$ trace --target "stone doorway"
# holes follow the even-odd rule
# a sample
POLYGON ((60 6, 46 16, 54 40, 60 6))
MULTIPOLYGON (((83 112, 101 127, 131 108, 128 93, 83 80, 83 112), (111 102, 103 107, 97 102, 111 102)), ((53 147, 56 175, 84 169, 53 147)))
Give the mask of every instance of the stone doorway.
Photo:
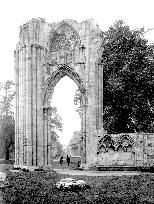
MULTIPOLYGON (((52 96, 54 92, 54 88, 59 81, 64 77, 67 76, 75 82, 78 87, 79 91, 80 90, 82 98, 81 101, 81 106, 82 110, 81 117, 81 133, 82 131, 81 150, 82 162, 85 163, 86 161, 86 155, 85 151, 86 147, 86 130, 87 132, 86 125, 86 107, 87 109, 86 100, 86 91, 83 84, 82 85, 81 80, 77 74, 72 71, 74 69, 64 66, 62 66, 53 73, 48 83, 46 90, 44 94, 43 113, 43 120, 44 118, 43 125, 44 123, 43 127, 44 135, 47 139, 47 143, 50 143, 49 139, 50 132, 49 122, 50 118, 50 114, 52 107, 51 108, 50 103, 52 100, 52 96)), ((43 151, 47 152, 48 156, 44 156, 44 162, 45 162, 45 158, 49 160, 47 162, 46 160, 47 165, 51 159, 50 158, 52 155, 51 156, 48 149, 43 151)), ((46 145, 46 148, 48 148, 48 145, 46 145)))

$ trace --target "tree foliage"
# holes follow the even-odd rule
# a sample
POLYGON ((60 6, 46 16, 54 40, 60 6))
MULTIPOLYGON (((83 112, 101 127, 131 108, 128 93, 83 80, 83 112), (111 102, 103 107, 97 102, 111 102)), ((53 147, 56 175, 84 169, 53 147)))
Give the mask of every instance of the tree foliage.
POLYGON ((51 129, 56 130, 62 131, 63 127, 62 129, 63 125, 62 122, 62 118, 60 116, 57 112, 57 108, 56 107, 52 107, 51 122, 51 129))
POLYGON ((1 115, 14 115, 13 111, 12 110, 12 102, 15 96, 15 91, 13 90, 14 82, 12 80, 8 80, 4 83, 1 83, 0 86, 1 94, 0 107, 0 111, 1 115))
POLYGON ((154 132, 154 69, 153 50, 154 46, 148 44, 148 41, 144 37, 144 29, 132 30, 122 21, 120 20, 113 24, 106 32, 102 33, 102 49, 101 62, 103 70, 103 111, 104 129, 111 133, 132 132, 154 132))
POLYGON ((74 105, 76 105, 76 111, 79 115, 81 119, 82 111, 82 104, 81 106, 82 102, 82 95, 80 90, 78 88, 75 92, 74 101, 74 105))
POLYGON ((64 155, 64 151, 65 153, 64 148, 63 146, 58 139, 52 144, 52 148, 54 149, 52 155, 53 157, 58 158, 63 155, 64 155))
POLYGON ((2 143, 0 144, 3 144, 3 148, 5 156, 5 159, 8 160, 9 160, 10 156, 10 153, 14 153, 15 149, 15 121, 13 116, 9 115, 5 116, 1 119, 0 124, 0 134, 1 138, 0 139, 2 143))
POLYGON ((63 130, 63 126, 61 117, 60 116, 57 112, 57 108, 56 107, 52 107, 51 114, 50 122, 51 132, 51 147, 55 150, 52 152, 56 152, 56 157, 57 157, 63 154, 64 150, 63 151, 63 146, 59 141, 59 137, 58 132, 63 130))
POLYGON ((1 82, 1 92, 0 109, 0 137, 1 143, 3 146, 5 155, 5 159, 8 160, 11 152, 14 152, 15 136, 15 125, 14 114, 12 110, 12 102, 15 96, 15 93, 13 89, 14 84, 13 81, 12 81, 9 80, 2 84, 1 82))
POLYGON ((63 130, 63 126, 61 117, 60 116, 57 112, 57 108, 56 107, 52 107, 51 114, 50 122, 51 132, 51 139, 52 141, 56 141, 59 137, 58 135, 58 131, 62 131, 63 130))

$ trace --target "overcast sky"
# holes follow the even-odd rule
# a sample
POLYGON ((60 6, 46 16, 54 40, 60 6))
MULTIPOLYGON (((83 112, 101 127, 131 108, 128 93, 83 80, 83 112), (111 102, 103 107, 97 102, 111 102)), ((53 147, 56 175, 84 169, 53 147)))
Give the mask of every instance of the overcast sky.
MULTIPOLYGON (((154 28, 154 0, 45 0, 41 1, 37 0, 4 0, 0 2, 0 47, 1 45, 0 54, 0 81, 5 81, 8 79, 14 79, 14 51, 18 40, 19 32, 19 26, 26 22, 32 18, 36 18, 41 17, 46 19, 46 21, 50 23, 60 21, 66 19, 73 19, 79 21, 87 19, 93 18, 102 30, 107 30, 110 25, 112 25, 115 20, 122 19, 132 28, 136 28, 145 27, 145 29, 154 28)), ((55 93, 53 97, 53 102, 57 107, 58 111, 61 116, 63 120, 64 127, 64 131, 60 135, 60 140, 65 146, 72 135, 74 133, 72 132, 80 129, 80 121, 77 114, 74 112, 75 108, 73 105, 73 95, 76 88, 77 88, 74 82, 65 78, 57 84, 55 93)), ((147 37, 150 42, 154 42, 154 30, 148 32, 147 37)))

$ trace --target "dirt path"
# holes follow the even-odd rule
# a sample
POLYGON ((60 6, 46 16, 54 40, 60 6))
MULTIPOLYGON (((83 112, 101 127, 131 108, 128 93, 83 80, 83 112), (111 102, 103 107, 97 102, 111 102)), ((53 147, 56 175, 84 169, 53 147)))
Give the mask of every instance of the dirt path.
POLYGON ((143 173, 136 171, 81 171, 77 170, 61 169, 54 169, 57 173, 64 174, 75 175, 79 175, 94 176, 116 176, 131 175, 138 175, 143 174, 143 173))

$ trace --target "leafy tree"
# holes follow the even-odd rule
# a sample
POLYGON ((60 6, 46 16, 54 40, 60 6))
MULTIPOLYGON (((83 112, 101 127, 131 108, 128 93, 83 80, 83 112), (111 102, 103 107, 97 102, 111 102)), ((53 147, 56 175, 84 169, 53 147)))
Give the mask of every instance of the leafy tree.
POLYGON ((63 129, 62 119, 61 118, 57 112, 57 108, 56 107, 52 107, 51 112, 51 118, 50 122, 51 132, 51 147, 54 148, 54 153, 56 150, 56 157, 58 157, 63 154, 64 151, 63 146, 59 141, 58 138, 59 138, 58 133, 58 131, 62 131, 63 129))
POLYGON ((15 93, 13 89, 14 83, 12 80, 8 80, 4 83, 1 83, 0 85, 0 89, 2 93, 1 96, 0 107, 1 115, 14 115, 13 111, 12 110, 12 102, 15 96, 15 93))
POLYGON ((81 119, 82 111, 82 104, 81 106, 82 102, 82 97, 81 92, 78 88, 75 92, 74 101, 74 105, 76 105, 76 111, 79 115, 81 119))
POLYGON ((11 81, 9 80, 2 84, 1 82, 1 91, 2 93, 0 103, 0 131, 1 143, 3 146, 5 155, 5 159, 8 160, 11 152, 14 152, 15 134, 15 125, 14 114, 12 110, 12 102, 14 98, 15 94, 14 90, 13 92, 13 88, 14 84, 13 81, 11 81))
POLYGON ((9 115, 5 115, 2 119, 1 117, 0 125, 0 129, 1 141, 4 149, 5 157, 6 160, 9 160, 10 156, 10 153, 14 153, 15 147, 15 121, 13 116, 9 115))
POLYGON ((62 126, 63 126, 61 117, 60 116, 57 112, 57 108, 56 107, 52 107, 51 122, 51 127, 52 129, 62 131, 62 126))
POLYGON ((56 149, 56 152, 55 157, 58 158, 62 155, 64 155, 64 147, 63 146, 58 139, 57 139, 54 144, 56 149))
POLYGON ((53 141, 53 142, 57 140, 59 137, 57 132, 60 131, 64 130, 63 129, 62 126, 63 126, 61 117, 59 115, 57 112, 57 108, 56 107, 52 107, 51 114, 50 122, 51 132, 51 141, 53 141))
POLYGON ((131 30, 123 21, 119 20, 112 25, 106 32, 102 33, 102 48, 101 63, 103 70, 103 111, 104 129, 111 133, 132 132, 153 132, 154 130, 154 75, 153 44, 149 45, 147 40, 144 37, 145 32, 143 28, 136 30, 131 30))

